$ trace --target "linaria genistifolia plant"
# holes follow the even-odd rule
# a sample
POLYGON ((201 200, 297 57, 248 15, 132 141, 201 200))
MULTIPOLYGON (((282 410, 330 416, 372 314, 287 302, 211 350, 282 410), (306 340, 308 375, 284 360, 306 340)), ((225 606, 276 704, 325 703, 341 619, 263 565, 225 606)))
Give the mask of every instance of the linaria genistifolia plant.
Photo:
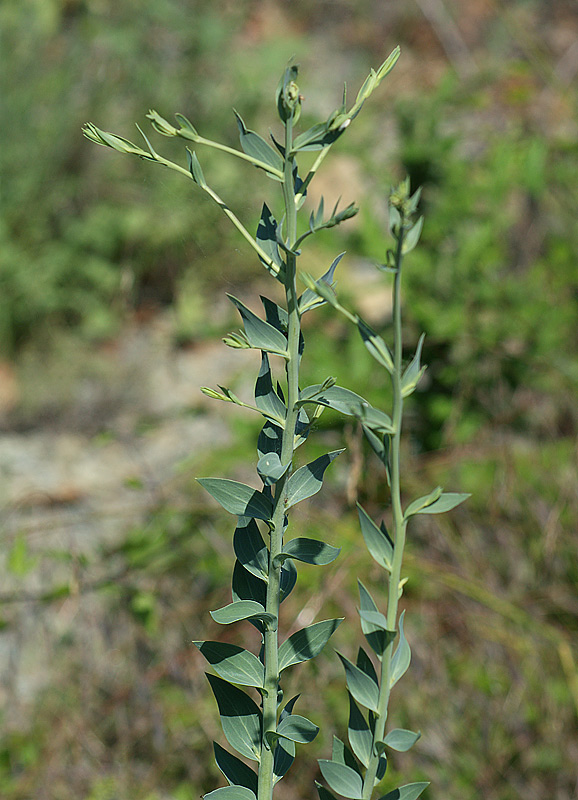
MULTIPOLYGON (((310 184, 328 153, 399 58, 397 47, 376 72, 372 69, 348 111, 345 90, 342 103, 325 121, 296 134, 302 100, 297 83, 297 66, 287 67, 276 91, 276 107, 285 133, 281 141, 265 139, 248 127, 236 111, 241 151, 202 137, 185 117, 177 113, 177 128, 152 110, 147 116, 156 132, 211 147, 243 160, 280 185, 280 212, 264 203, 255 236, 207 182, 196 154, 187 148, 187 168, 161 157, 139 127, 147 149, 88 124, 83 133, 93 142, 160 164, 185 175, 218 204, 269 272, 285 289, 284 307, 262 296, 264 319, 232 296, 244 327, 223 339, 230 348, 261 350, 261 365, 256 379, 254 403, 243 401, 227 387, 201 389, 207 396, 253 410, 265 419, 257 441, 259 489, 227 478, 204 478, 199 481, 223 508, 238 518, 232 542, 236 558, 232 578, 232 603, 210 613, 219 625, 247 621, 260 631, 262 644, 258 655, 234 644, 215 641, 194 642, 213 669, 207 676, 216 700, 226 741, 239 755, 256 764, 256 769, 214 742, 215 761, 230 785, 205 795, 213 800, 271 800, 274 788, 295 761, 296 745, 312 742, 320 728, 294 710, 298 697, 284 700, 280 677, 286 669, 318 655, 342 620, 319 621, 279 641, 280 606, 298 579, 295 562, 327 566, 338 556, 339 548, 327 542, 299 536, 288 538, 291 508, 320 491, 325 471, 342 450, 335 450, 297 468, 295 454, 326 407, 357 418, 382 464, 390 485, 393 516, 392 537, 359 507, 360 528, 371 554, 385 570, 388 587, 387 612, 383 615, 360 581, 361 628, 382 667, 379 679, 369 655, 361 648, 355 665, 342 655, 350 701, 349 748, 336 738, 331 759, 319 761, 321 772, 333 792, 352 800, 367 800, 386 771, 386 748, 405 752, 419 736, 406 730, 385 731, 390 690, 409 667, 410 651, 397 610, 403 586, 401 570, 407 520, 414 514, 442 512, 456 505, 465 496, 442 493, 440 488, 402 510, 400 488, 400 442, 403 398, 412 392, 425 369, 419 365, 423 337, 412 361, 402 370, 400 290, 402 257, 417 244, 422 222, 412 223, 419 196, 410 197, 407 181, 390 198, 390 223, 396 245, 384 268, 394 274, 394 352, 363 320, 340 305, 333 288, 335 271, 343 255, 338 255, 319 281, 303 274, 306 290, 299 296, 297 263, 304 241, 321 230, 333 227, 357 214, 354 204, 325 213, 323 199, 304 225, 297 224, 310 184), (390 373, 393 387, 392 416, 370 406, 359 394, 339 386, 331 376, 301 390, 300 367, 304 346, 301 324, 302 316, 327 302, 356 325, 370 354, 390 373), (306 152, 317 152, 309 171, 301 178, 296 159, 306 152), (271 366, 273 357, 285 367, 278 376, 271 366), (240 686, 255 690, 259 704, 240 686), (369 709, 366 719, 358 705, 369 709)), ((428 784, 415 782, 386 794, 388 800, 417 798, 428 784)), ((334 797, 327 787, 316 784, 321 800, 334 797)))
MULTIPOLYGON (((357 800, 370 800, 374 788, 384 776, 387 768, 387 749, 406 753, 421 736, 409 730, 396 728, 385 731, 391 690, 410 666, 411 650, 404 633, 404 612, 398 617, 399 602, 406 582, 401 573, 408 520, 415 515, 444 513, 462 502, 470 495, 458 493, 444 493, 441 487, 411 502, 403 510, 401 492, 400 445, 404 399, 413 393, 426 368, 420 364, 424 335, 420 337, 415 354, 405 367, 402 360, 401 283, 404 256, 415 248, 421 233, 423 217, 414 221, 421 190, 417 190, 412 197, 407 179, 389 193, 389 224, 395 247, 387 251, 385 264, 378 268, 393 275, 393 354, 384 341, 357 315, 353 314, 340 303, 332 287, 307 275, 302 276, 308 288, 356 325, 372 356, 390 375, 392 390, 391 417, 363 405, 351 411, 359 420, 371 447, 383 465, 391 500, 391 537, 383 521, 378 526, 359 504, 358 509, 361 532, 371 556, 385 570, 387 586, 386 612, 382 613, 364 584, 359 580, 359 613, 362 631, 379 664, 378 672, 367 652, 360 646, 355 664, 338 653, 345 669, 349 700, 348 738, 351 749, 335 736, 331 760, 319 761, 322 774, 329 786, 339 795, 357 800), (359 706, 368 710, 365 717, 359 706), (379 426, 374 423, 379 412, 379 426)), ((428 782, 416 782, 399 787, 387 793, 381 800, 416 800, 428 786, 428 782)), ((332 800, 333 794, 318 784, 319 800, 332 800)))

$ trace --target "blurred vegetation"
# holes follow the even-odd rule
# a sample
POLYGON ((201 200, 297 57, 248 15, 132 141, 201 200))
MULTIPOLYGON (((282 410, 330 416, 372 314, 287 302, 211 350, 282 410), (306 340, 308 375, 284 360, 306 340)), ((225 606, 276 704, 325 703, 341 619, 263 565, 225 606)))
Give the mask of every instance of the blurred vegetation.
MULTIPOLYGON (((565 0, 460 3, 282 2, 175 0, 5 0, 0 6, 2 40, 2 217, 0 221, 0 358, 19 370, 33 350, 52 358, 51 344, 65 336, 79 350, 122 337, 125 326, 170 311, 175 346, 219 333, 209 300, 233 284, 249 284, 259 271, 217 209, 198 201, 187 181, 86 144, 79 131, 87 119, 129 138, 150 106, 166 116, 181 110, 203 132, 236 145, 233 104, 252 128, 267 130, 277 77, 293 53, 300 60, 306 117, 330 111, 346 76, 351 87, 399 41, 404 54, 378 104, 356 121, 357 129, 335 157, 352 175, 331 172, 327 192, 361 202, 362 214, 341 237, 348 254, 339 287, 356 304, 356 265, 384 260, 385 193, 390 182, 408 172, 414 185, 423 184, 424 234, 406 270, 407 347, 426 330, 424 390, 415 394, 406 452, 412 495, 439 483, 474 494, 470 504, 444 520, 421 521, 413 527, 409 562, 408 625, 414 656, 411 675, 394 701, 395 723, 424 730, 419 746, 392 766, 432 782, 429 799, 572 800, 578 781, 578 677, 576 666, 578 555, 577 450, 578 219, 576 215, 578 20, 575 4, 565 0), (362 195, 350 198, 349 176, 362 195)), ((190 800, 217 785, 209 744, 219 734, 214 711, 191 640, 209 635, 207 610, 225 602, 222 572, 230 557, 230 521, 206 509, 184 466, 180 480, 151 505, 148 521, 128 531, 121 544, 102 546, 86 561, 69 553, 66 582, 49 586, 34 611, 66 601, 78 617, 73 629, 55 645, 52 684, 27 705, 6 703, 0 737, 0 795, 7 800, 190 800), (95 626, 91 606, 96 589, 108 609, 107 624, 95 626)), ((372 569, 357 545, 351 504, 360 485, 368 508, 384 506, 372 464, 355 429, 345 426, 350 462, 336 471, 336 487, 303 520, 308 529, 330 525, 345 549, 332 578, 320 587, 314 569, 303 568, 287 619, 309 612, 352 616, 357 573, 372 583, 372 569), (317 605, 301 610, 312 593, 317 605)), ((309 368, 316 379, 324 371, 373 400, 380 392, 362 344, 328 314, 317 319, 335 338, 332 352, 308 331, 309 368)), ((345 728, 341 671, 329 652, 322 665, 300 667, 294 685, 306 687, 311 714, 345 728)), ((259 215, 247 202, 242 168, 200 152, 204 170, 249 224, 259 215)), ((11 541, 7 565, 12 577, 46 572, 61 554, 28 545, 24 534, 11 541)), ((254 445, 255 426, 237 419, 235 448, 209 456, 202 472, 236 466, 254 445)), ((316 755, 327 753, 328 741, 320 741, 287 782, 292 798, 310 798, 316 755)), ((321 274, 338 251, 328 241, 311 254, 311 269, 321 274)), ((3 625, 10 632, 17 597, 4 597, 3 625)), ((350 627, 338 630, 336 647, 354 653, 350 627)), ((323 433, 331 442, 342 423, 327 414, 323 433)), ((380 320, 387 337, 387 297, 380 320)))

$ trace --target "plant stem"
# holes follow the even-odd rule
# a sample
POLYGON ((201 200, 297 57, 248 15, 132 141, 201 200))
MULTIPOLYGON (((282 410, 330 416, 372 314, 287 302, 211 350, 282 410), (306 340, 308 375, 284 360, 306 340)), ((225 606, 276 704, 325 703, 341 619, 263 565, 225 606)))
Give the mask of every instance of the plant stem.
MULTIPOLYGON (((295 429, 299 410, 296 405, 299 392, 299 355, 300 321, 297 301, 296 256, 288 251, 285 284, 288 318, 288 357, 286 366, 287 376, 287 407, 280 459, 283 465, 292 462, 295 444, 295 429)), ((279 671, 278 666, 278 625, 274 630, 266 630, 264 636, 265 692, 263 698, 263 738, 258 780, 258 800, 272 800, 274 751, 265 738, 266 731, 276 731, 277 723, 279 671)), ((276 557, 282 552, 285 511, 287 500, 287 483, 291 473, 291 466, 276 485, 274 514, 272 520, 270 540, 269 573, 266 610, 279 619, 281 566, 276 564, 276 557)), ((291 251, 296 238, 297 219, 293 176, 292 137, 292 118, 288 118, 285 129, 285 161, 283 190, 288 247, 291 251)))
MULTIPOLYGON (((394 544, 391 574, 388 583, 387 612, 386 616, 388 630, 396 631, 400 589, 401 571, 406 534, 406 522, 403 517, 401 500, 400 465, 400 447, 403 411, 402 378, 401 279, 403 235, 403 225, 400 229, 396 252, 393 301, 394 345, 394 368, 391 374, 393 394, 393 406, 392 419, 394 432, 391 438, 391 445, 389 465, 390 469, 392 515, 392 529, 394 544)), ((391 686, 391 665, 393 653, 393 641, 390 642, 382 656, 378 708, 376 715, 371 759, 363 783, 363 800, 370 800, 375 783, 379 762, 379 754, 375 745, 384 740, 391 686)))

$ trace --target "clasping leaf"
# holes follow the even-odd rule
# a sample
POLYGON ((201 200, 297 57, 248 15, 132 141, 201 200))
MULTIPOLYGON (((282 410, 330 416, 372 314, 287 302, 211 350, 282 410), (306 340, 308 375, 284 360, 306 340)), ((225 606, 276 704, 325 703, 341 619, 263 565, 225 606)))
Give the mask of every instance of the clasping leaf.
POLYGON ((425 334, 421 334, 415 354, 403 375, 401 383, 402 387, 402 395, 404 398, 408 396, 413 392, 426 369, 425 364, 423 367, 420 365, 421 355, 425 334))
POLYGON ((292 665, 306 661, 318 655, 325 646, 331 636, 340 624, 343 619, 332 619, 315 623, 294 633, 280 646, 278 655, 280 672, 292 665))
POLYGON ((256 796, 255 793, 245 786, 235 785, 230 785, 225 787, 221 787, 208 793, 203 796, 203 800, 256 800, 256 796))
POLYGON ((396 633, 388 630, 385 618, 379 611, 369 592, 359 579, 358 584, 360 596, 360 615, 362 631, 372 649, 380 659, 388 646, 396 638, 396 633))
POLYGON ((282 356, 287 358, 287 341, 285 336, 275 328, 267 322, 261 319, 249 309, 239 300, 231 295, 227 295, 239 311, 243 320, 246 336, 251 347, 282 356))
POLYGON ((357 771, 347 765, 324 759, 318 761, 321 772, 331 789, 342 796, 351 800, 360 800, 363 792, 363 782, 361 777, 357 771))
POLYGON ((357 504, 361 531, 367 547, 374 560, 391 574, 394 549, 393 544, 384 526, 378 527, 364 510, 360 504, 357 504))
POLYGON ((254 600, 238 600, 210 613, 215 622, 222 624, 229 624, 246 619, 258 619, 270 624, 276 623, 276 618, 271 614, 266 611, 263 605, 254 600))
MULTIPOLYGON (((276 273, 271 273, 280 280, 283 281, 285 274, 285 265, 279 252, 276 233, 277 227, 277 223, 268 206, 264 203, 262 208, 261 217, 257 228, 256 239, 263 251, 270 257, 272 261, 280 270, 276 273)), ((265 266, 269 269, 269 265, 262 259, 260 259, 265 266)))
POLYGON ((243 756, 256 761, 260 761, 261 731, 261 712, 253 700, 240 689, 220 678, 210 674, 206 674, 218 704, 219 711, 224 734, 229 744, 243 756))
POLYGON ((327 544, 322 541, 299 537, 288 541, 283 547, 283 551, 275 557, 275 565, 282 563, 289 557, 302 562, 314 565, 327 565, 333 562, 338 556, 340 549, 327 544))
POLYGON ((415 733, 406 729, 392 729, 386 736, 383 743, 395 751, 402 752, 406 752, 418 741, 421 736, 420 732, 415 733))
POLYGON ((267 521, 271 519, 273 511, 272 502, 269 497, 247 485, 229 479, 215 478, 202 478, 197 480, 213 497, 224 509, 235 515, 255 518, 267 521))
POLYGON ((271 168, 277 172, 283 172, 283 161, 279 153, 272 148, 259 134, 246 128, 244 121, 238 113, 234 110, 235 115, 239 129, 241 146, 244 152, 257 162, 255 166, 263 169, 272 177, 279 179, 277 175, 267 168, 271 168))
POLYGON ((468 493, 442 493, 441 487, 437 487, 430 494, 417 499, 408 505, 403 518, 407 520, 410 516, 418 514, 434 514, 443 513, 452 509, 466 500, 471 495, 468 493))
POLYGON ((429 782, 418 782, 416 783, 408 784, 393 790, 379 800, 417 800, 417 799, 429 785, 429 782))
POLYGON ((390 685, 393 687, 401 678, 410 666, 411 658, 411 650, 404 633, 404 619, 405 611, 400 615, 399 626, 399 631, 400 641, 392 658, 391 667, 391 672, 390 685))
POLYGON ((324 472, 332 461, 343 452, 343 448, 321 456, 312 462, 300 468, 289 478, 288 485, 287 510, 299 502, 314 495, 321 489, 324 472))
POLYGON ((212 641, 194 641, 193 644, 197 647, 219 676, 233 683, 259 688, 263 688, 264 680, 264 667, 260 660, 252 653, 234 644, 212 641))
POLYGON ((337 651, 337 653, 345 669, 347 686, 351 694, 358 703, 373 711, 378 711, 379 688, 376 682, 360 668, 355 665, 337 651))
POLYGON ((217 765, 230 784, 239 787, 246 787, 256 794, 258 790, 258 778, 251 768, 216 742, 213 745, 215 758, 217 765))

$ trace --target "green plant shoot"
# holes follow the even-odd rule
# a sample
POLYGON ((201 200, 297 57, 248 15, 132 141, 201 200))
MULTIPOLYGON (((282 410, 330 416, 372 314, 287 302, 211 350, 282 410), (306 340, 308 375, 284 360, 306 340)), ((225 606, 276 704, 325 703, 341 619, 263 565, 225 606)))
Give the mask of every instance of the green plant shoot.
MULTIPOLYGON (((385 613, 381 612, 367 588, 359 581, 359 613, 362 631, 378 662, 378 670, 366 651, 360 647, 355 664, 339 653, 345 670, 350 709, 348 729, 349 748, 336 737, 331 759, 319 760, 321 772, 331 790, 351 800, 370 800, 374 789, 386 773, 389 751, 407 752, 417 741, 421 733, 397 728, 386 731, 390 691, 410 667, 411 649, 404 632, 404 612, 397 614, 405 582, 401 575, 408 520, 414 515, 442 513, 456 507, 470 495, 444 492, 440 487, 402 507, 400 448, 404 399, 413 393, 426 368, 421 362, 424 334, 420 339, 415 353, 407 365, 403 364, 401 301, 402 266, 405 256, 417 246, 423 225, 423 217, 414 220, 421 190, 411 195, 408 179, 391 191, 389 199, 389 224, 395 247, 387 251, 386 262, 379 268, 393 275, 393 352, 359 315, 353 314, 339 302, 333 289, 307 275, 303 278, 311 290, 356 325, 367 348, 379 365, 389 373, 392 389, 391 417, 379 412, 389 423, 378 430, 375 424, 376 409, 353 408, 352 413, 358 418, 371 447, 383 466, 390 490, 392 525, 391 535, 383 521, 378 525, 362 507, 358 506, 360 529, 370 554, 384 571, 387 584, 387 604, 385 613), (359 706, 368 710, 366 717, 359 706)), ((428 782, 415 782, 391 790, 380 800, 416 800, 428 786, 428 782)), ((320 800, 332 800, 332 792, 317 783, 320 800)))
MULTIPOLYGON (((443 513, 460 504, 469 495, 443 492, 440 487, 402 507, 400 449, 404 399, 413 393, 426 368, 421 362, 423 335, 411 360, 404 367, 401 316, 401 284, 403 259, 418 244, 424 218, 415 219, 420 191, 410 194, 409 180, 403 181, 389 196, 389 223, 395 246, 380 269, 393 275, 393 350, 360 316, 347 310, 336 297, 334 275, 343 254, 337 256, 320 280, 301 274, 306 290, 299 295, 297 266, 303 242, 318 231, 338 225, 358 213, 352 204, 325 217, 323 200, 301 231, 298 220, 310 184, 327 154, 362 108, 363 103, 393 67, 400 53, 397 48, 376 72, 372 70, 348 111, 345 91, 342 104, 324 121, 299 134, 296 129, 301 109, 297 66, 287 67, 276 91, 276 106, 285 133, 282 141, 269 142, 247 127, 236 111, 241 151, 202 137, 186 118, 177 113, 178 129, 152 110, 147 116, 158 133, 215 148, 249 163, 280 184, 280 214, 274 214, 265 201, 254 236, 207 182, 195 151, 187 149, 187 169, 159 155, 141 130, 147 149, 88 124, 83 133, 94 142, 165 166, 188 177, 217 203, 257 255, 264 268, 284 287, 284 307, 263 296, 263 318, 230 295, 244 327, 224 338, 225 345, 238 349, 258 349, 262 360, 255 384, 254 402, 245 402, 226 387, 201 389, 207 396, 253 410, 265 419, 257 441, 259 489, 223 477, 198 480, 224 509, 238 518, 232 542, 236 558, 232 580, 232 602, 210 614, 222 626, 244 621, 260 630, 262 644, 259 655, 219 640, 194 642, 214 671, 207 676, 218 706, 225 738, 236 752, 256 765, 256 770, 217 743, 213 743, 216 762, 229 784, 205 795, 215 800, 271 800, 274 786, 294 764, 296 745, 311 742, 320 730, 312 721, 294 712, 297 696, 285 702, 280 682, 283 670, 319 655, 342 619, 332 619, 314 623, 279 643, 280 607, 298 579, 295 561, 318 566, 331 564, 340 550, 329 542, 288 536, 291 507, 320 491, 326 469, 342 451, 337 449, 297 468, 295 452, 308 438, 313 424, 328 407, 358 420, 376 456, 382 462, 391 497, 392 533, 358 506, 361 533, 371 555, 387 574, 386 611, 382 613, 364 584, 359 580, 361 629, 379 665, 360 647, 355 663, 338 653, 345 670, 350 710, 348 730, 349 747, 335 737, 331 759, 319 760, 320 771, 330 789, 317 782, 320 800, 333 800, 332 792, 352 800, 369 800, 386 773, 388 751, 407 752, 421 735, 398 727, 386 732, 390 692, 410 666, 411 652, 399 607, 405 581, 401 575, 408 520, 414 515, 443 513), (338 386, 331 376, 300 390, 300 367, 305 345, 300 323, 304 314, 326 303, 355 324, 369 353, 390 375, 393 401, 390 414, 373 407, 353 390, 338 386), (303 179, 299 173, 298 155, 311 150, 319 153, 303 179), (284 388, 275 378, 270 359, 277 358, 284 369, 284 388), (256 689, 257 702, 239 686, 256 689)), ((416 800, 429 784, 419 781, 391 790, 380 800, 416 800)))

